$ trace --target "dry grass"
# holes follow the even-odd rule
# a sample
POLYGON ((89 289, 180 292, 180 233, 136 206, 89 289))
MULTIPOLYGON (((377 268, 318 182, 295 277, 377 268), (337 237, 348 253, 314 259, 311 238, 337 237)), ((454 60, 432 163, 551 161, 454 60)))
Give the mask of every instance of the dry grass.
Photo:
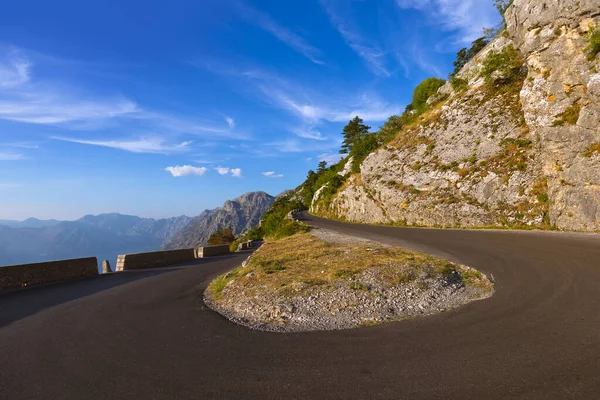
MULTIPOLYGON (((236 286, 242 285, 248 293, 256 294, 264 291, 277 292, 282 295, 286 295, 320 285, 331 285, 340 280, 345 280, 351 283, 353 278, 368 269, 378 267, 381 277, 387 284, 394 285, 408 282, 424 274, 430 276, 451 274, 455 271, 462 275, 464 271, 460 267, 445 260, 428 255, 409 251, 403 249, 373 246, 330 244, 316 238, 309 233, 303 233, 264 244, 255 254, 246 267, 237 269, 221 276, 211 283, 208 289, 214 295, 219 296, 228 283, 235 280, 236 286)), ((465 275, 465 284, 476 284, 471 277, 465 275)), ((360 287, 350 289, 360 290, 360 287)))
POLYGON ((591 157, 595 155, 600 155, 600 143, 592 143, 588 148, 583 154, 584 157, 591 157))

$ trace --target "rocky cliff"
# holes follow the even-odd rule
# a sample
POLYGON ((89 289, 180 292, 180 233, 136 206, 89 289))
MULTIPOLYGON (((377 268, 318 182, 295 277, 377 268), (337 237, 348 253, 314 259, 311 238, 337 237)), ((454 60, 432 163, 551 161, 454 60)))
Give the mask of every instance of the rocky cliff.
POLYGON ((210 235, 222 228, 231 228, 234 232, 237 235, 245 231, 258 224, 265 212, 269 209, 275 198, 263 192, 251 192, 243 195, 233 200, 226 201, 222 207, 212 210, 206 210, 198 216, 193 219, 189 224, 163 244, 163 249, 167 249, 190 248, 198 246, 205 245, 210 235))
POLYGON ((360 222, 434 226, 494 226, 555 228, 563 230, 600 231, 600 57, 586 49, 595 26, 600 27, 600 0, 567 1, 563 0, 516 0, 506 13, 507 28, 466 65, 454 80, 444 86, 429 100, 430 108, 416 122, 402 128, 396 139, 369 155, 360 166, 360 173, 351 175, 325 208, 315 201, 313 213, 360 222))

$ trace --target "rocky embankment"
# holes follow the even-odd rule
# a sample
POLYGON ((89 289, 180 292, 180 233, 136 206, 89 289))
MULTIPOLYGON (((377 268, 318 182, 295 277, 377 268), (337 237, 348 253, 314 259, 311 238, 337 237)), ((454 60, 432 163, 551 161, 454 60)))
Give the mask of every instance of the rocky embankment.
POLYGON ((600 231, 600 56, 590 48, 592 39, 600 34, 600 0, 564 1, 515 0, 506 15, 507 28, 462 69, 454 80, 441 88, 437 95, 429 99, 430 109, 416 123, 405 127, 395 140, 369 155, 360 166, 360 173, 352 175, 330 203, 314 210, 319 215, 366 223, 390 223, 416 226, 537 228, 582 231, 600 231))
POLYGON ((388 247, 371 241, 316 229, 310 233, 284 239, 282 243, 267 243, 239 268, 218 278, 205 290, 204 299, 207 305, 234 322, 255 329, 280 332, 293 332, 346 329, 379 324, 435 314, 461 306, 472 301, 490 297, 493 291, 493 284, 485 275, 471 268, 454 264, 426 255, 388 247), (287 246, 308 245, 311 249, 301 250, 291 256, 287 246))

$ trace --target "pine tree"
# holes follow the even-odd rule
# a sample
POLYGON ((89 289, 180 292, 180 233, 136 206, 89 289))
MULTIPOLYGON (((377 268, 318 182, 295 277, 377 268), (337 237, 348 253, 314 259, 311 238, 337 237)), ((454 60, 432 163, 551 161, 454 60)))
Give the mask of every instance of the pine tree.
POLYGON ((325 170, 327 166, 327 162, 325 161, 320 161, 318 165, 317 172, 318 175, 321 175, 325 170))
POLYGON ((371 128, 363 123, 363 120, 357 116, 350 121, 344 128, 342 133, 344 138, 340 152, 342 154, 347 154, 351 152, 354 145, 365 138, 371 128))

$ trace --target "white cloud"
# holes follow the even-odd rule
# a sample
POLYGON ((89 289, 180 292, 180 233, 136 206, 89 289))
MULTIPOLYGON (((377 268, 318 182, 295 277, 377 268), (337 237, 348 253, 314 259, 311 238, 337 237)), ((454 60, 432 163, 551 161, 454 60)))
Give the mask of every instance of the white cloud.
POLYGON ((276 38, 294 50, 307 58, 314 63, 320 65, 325 64, 317 58, 322 55, 322 51, 306 42, 306 40, 285 27, 280 25, 276 22, 268 15, 238 1, 237 5, 241 16, 249 22, 258 26, 262 29, 270 33, 276 38))
POLYGON ((213 168, 221 175, 226 175, 230 172, 230 168, 226 167, 215 167, 217 168, 213 168))
POLYGON ((184 165, 182 166, 178 166, 168 167, 164 170, 171 173, 173 177, 181 177, 193 175, 198 176, 202 176, 206 173, 207 169, 206 167, 196 167, 188 165, 184 165))
POLYGON ((339 8, 334 5, 335 1, 327 0, 321 0, 321 3, 329 16, 331 23, 338 31, 350 48, 367 63, 372 72, 376 75, 384 77, 392 76, 385 66, 387 53, 374 44, 369 42, 359 31, 359 29, 347 18, 342 17, 340 13, 340 9, 348 9, 348 3, 344 2, 339 8))
POLYGON ((0 161, 13 161, 20 160, 24 159, 23 155, 19 153, 0 152, 0 161))
POLYGON ((261 174, 267 177, 272 178, 282 178, 285 176, 282 174, 277 174, 273 171, 270 171, 266 172, 262 172, 261 174))
POLYGON ((239 168, 232 168, 231 171, 230 171, 233 177, 241 178, 242 176, 242 170, 239 168))
POLYGON ((52 139, 57 140, 74 143, 112 148, 135 153, 144 153, 167 154, 186 151, 192 142, 187 141, 177 144, 165 144, 165 140, 161 138, 142 138, 135 140, 89 140, 61 137, 52 137, 52 139))
POLYGON ((497 25, 499 18, 497 13, 491 1, 471 0, 396 0, 399 7, 404 9, 411 8, 423 11, 424 15, 433 22, 440 24, 445 30, 458 32, 455 41, 465 44, 481 36, 483 27, 493 27, 497 25))

